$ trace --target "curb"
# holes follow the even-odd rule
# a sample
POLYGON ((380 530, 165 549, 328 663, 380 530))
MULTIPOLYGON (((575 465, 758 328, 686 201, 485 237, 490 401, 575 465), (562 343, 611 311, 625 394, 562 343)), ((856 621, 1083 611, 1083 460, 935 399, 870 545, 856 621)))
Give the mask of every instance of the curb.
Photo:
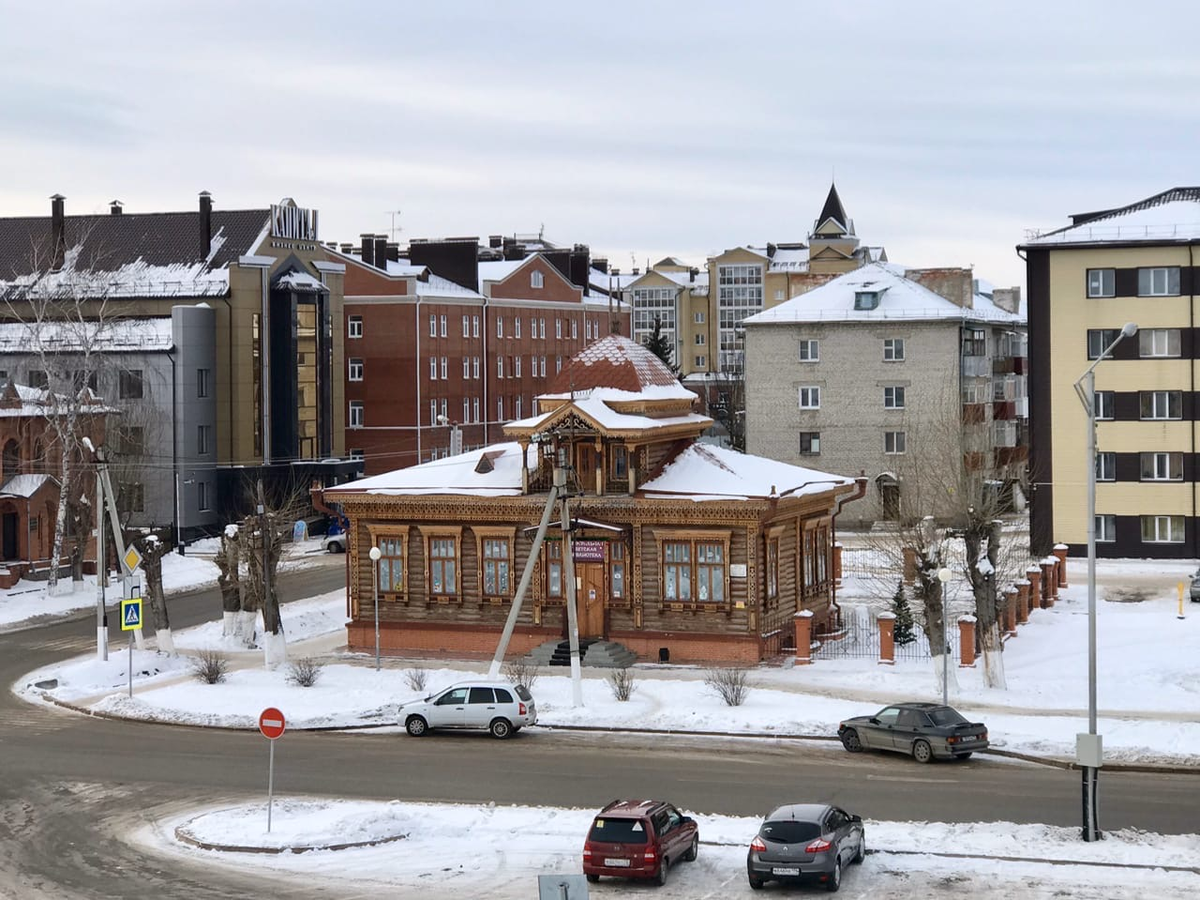
MULTIPOLYGON (((549 730, 613 734, 640 734, 678 736, 711 737, 838 742, 837 736, 780 733, 772 732, 730 732, 699 730, 637 728, 616 728, 600 726, 541 724, 537 726, 549 730)), ((41 698, 60 708, 96 718, 140 724, 209 730, 221 730, 254 733, 258 731, 257 725, 200 725, 148 719, 139 719, 91 709, 56 698, 42 691, 41 698)), ((1106 763, 1102 768, 1110 771, 1152 774, 1200 775, 1200 767, 1171 764, 1142 764, 1106 763)), ((1014 759, 1030 763, 1069 771, 1080 769, 1076 762, 1050 757, 1038 757, 1015 751, 992 748, 977 754, 1014 759)), ((290 731, 320 733, 366 731, 371 729, 401 727, 398 722, 325 725, 306 727, 289 727, 290 731)))
POLYGON ((357 848, 378 846, 406 839, 408 835, 403 834, 365 841, 316 845, 269 847, 220 844, 202 841, 185 832, 186 825, 177 826, 174 832, 175 838, 181 842, 197 848, 209 851, 262 854, 276 855, 290 852, 296 854, 319 850, 324 851, 334 851, 357 848))

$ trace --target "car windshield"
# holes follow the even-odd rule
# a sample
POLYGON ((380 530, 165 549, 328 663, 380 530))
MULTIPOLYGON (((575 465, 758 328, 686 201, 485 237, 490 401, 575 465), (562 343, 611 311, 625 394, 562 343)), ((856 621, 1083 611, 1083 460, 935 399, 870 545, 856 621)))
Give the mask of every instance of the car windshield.
POLYGON ((805 842, 819 837, 821 833, 820 828, 816 823, 792 820, 766 821, 761 828, 759 834, 765 840, 777 843, 791 844, 805 842))
POLYGON ((928 711, 935 725, 956 725, 966 723, 969 721, 955 710, 949 707, 942 707, 928 711))
POLYGON ((627 843, 644 844, 647 840, 646 828, 642 819, 605 818, 602 817, 595 819, 588 838, 593 841, 616 843, 627 843))
POLYGON ((517 694, 523 701, 528 702, 532 701, 532 696, 528 689, 523 685, 515 685, 514 689, 517 694))

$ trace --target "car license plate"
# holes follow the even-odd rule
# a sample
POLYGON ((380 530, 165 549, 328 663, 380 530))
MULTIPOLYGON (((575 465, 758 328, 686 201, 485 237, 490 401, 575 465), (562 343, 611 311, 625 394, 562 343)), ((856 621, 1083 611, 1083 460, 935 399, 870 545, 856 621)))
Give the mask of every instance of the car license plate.
POLYGON ((784 876, 796 876, 800 875, 800 871, 799 867, 775 867, 771 869, 773 875, 784 876))
POLYGON ((609 858, 604 861, 605 867, 630 867, 630 860, 626 859, 613 858, 609 858))

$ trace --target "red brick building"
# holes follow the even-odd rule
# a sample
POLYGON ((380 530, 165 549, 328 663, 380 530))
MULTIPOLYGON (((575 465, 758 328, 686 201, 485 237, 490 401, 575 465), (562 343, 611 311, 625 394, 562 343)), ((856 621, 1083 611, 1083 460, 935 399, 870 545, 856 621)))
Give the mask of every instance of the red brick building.
MULTIPOLYGON (((0 588, 12 587, 21 577, 49 568, 52 558, 55 523, 59 502, 59 475, 61 471, 61 445, 48 418, 47 391, 7 382, 0 392, 0 588)), ((88 435, 97 446, 104 445, 107 408, 96 402, 98 414, 81 416, 77 424, 80 435, 88 435)), ((79 465, 76 470, 77 480, 71 492, 90 497, 95 494, 91 466, 79 465)))
POLYGON ((480 259, 481 250, 475 238, 413 242, 402 259, 399 248, 380 237, 365 235, 360 248, 326 249, 330 260, 345 264, 346 449, 351 456, 363 456, 368 476, 450 455, 452 449, 479 448, 501 438, 503 423, 531 415, 534 400, 575 353, 611 332, 630 334, 629 308, 587 287, 590 265, 585 246, 569 251, 536 252, 518 259, 480 259))

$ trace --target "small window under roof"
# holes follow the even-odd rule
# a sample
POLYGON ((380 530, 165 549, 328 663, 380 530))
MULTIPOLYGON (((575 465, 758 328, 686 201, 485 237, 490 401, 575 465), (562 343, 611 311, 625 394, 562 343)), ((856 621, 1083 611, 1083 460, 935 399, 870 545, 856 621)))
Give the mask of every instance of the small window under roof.
POLYGON ((877 308, 879 304, 880 298, 884 289, 863 289, 855 291, 855 310, 873 310, 877 308))

